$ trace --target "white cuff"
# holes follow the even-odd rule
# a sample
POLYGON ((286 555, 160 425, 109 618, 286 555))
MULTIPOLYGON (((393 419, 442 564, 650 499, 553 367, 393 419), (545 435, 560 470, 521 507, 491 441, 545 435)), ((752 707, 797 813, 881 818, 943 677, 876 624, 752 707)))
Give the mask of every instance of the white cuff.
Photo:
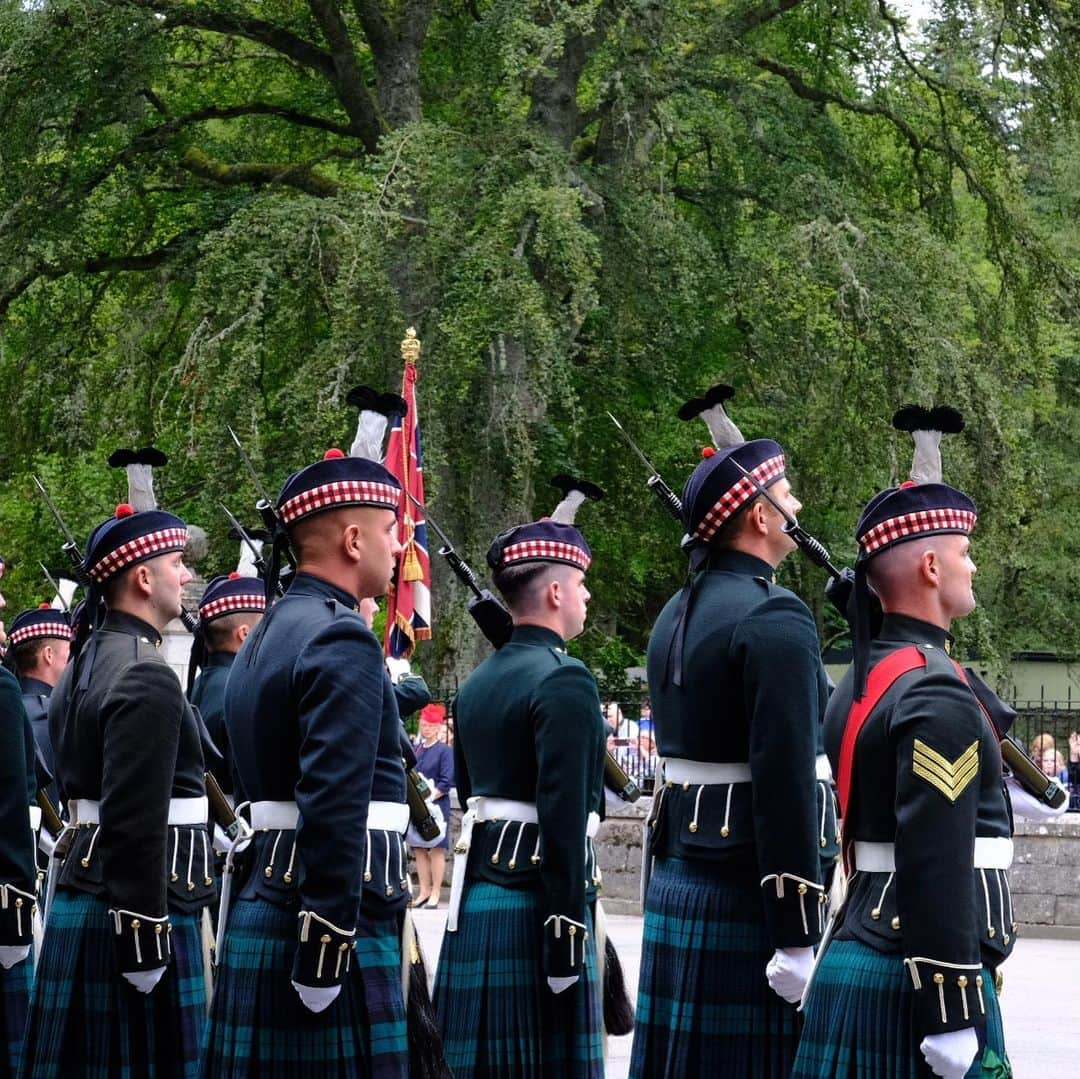
POLYGON ((311 987, 292 981, 293 986, 305 1007, 313 1013, 319 1013, 323 1011, 333 1003, 340 993, 341 989, 340 985, 328 987, 311 987))

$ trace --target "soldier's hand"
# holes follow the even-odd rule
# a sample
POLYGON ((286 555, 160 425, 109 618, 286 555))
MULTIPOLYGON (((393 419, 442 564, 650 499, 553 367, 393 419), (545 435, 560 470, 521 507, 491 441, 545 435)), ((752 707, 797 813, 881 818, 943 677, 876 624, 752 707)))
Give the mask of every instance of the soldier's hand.
POLYGON ((293 986, 305 1007, 314 1013, 320 1013, 330 1006, 340 993, 342 987, 338 985, 327 987, 311 987, 292 981, 293 986))
POLYGON ((969 1069, 978 1052, 978 1038, 974 1027, 930 1036, 923 1038, 920 1048, 932 1072, 943 1079, 962 1079, 969 1069))
POLYGON ((812 969, 814 958, 813 949, 809 947, 778 948, 766 966, 766 976, 770 986, 781 998, 790 1003, 797 1003, 801 998, 812 969))
POLYGON ((5 970, 9 970, 14 966, 28 958, 30 951, 30 945, 19 945, 17 946, 0 946, 0 966, 5 970))
POLYGON ((579 976, 561 977, 552 977, 548 976, 546 980, 551 991, 555 994, 561 993, 575 984, 579 980, 579 976))
POLYGON ((122 972, 122 977, 141 993, 148 994, 153 990, 160 980, 166 969, 165 965, 150 970, 130 972, 122 972))
POLYGON ((1044 822, 1053 820, 1065 813, 1070 806, 1067 798, 1056 810, 1025 790, 1013 776, 1007 776, 1005 782, 1015 818, 1036 822, 1044 822))

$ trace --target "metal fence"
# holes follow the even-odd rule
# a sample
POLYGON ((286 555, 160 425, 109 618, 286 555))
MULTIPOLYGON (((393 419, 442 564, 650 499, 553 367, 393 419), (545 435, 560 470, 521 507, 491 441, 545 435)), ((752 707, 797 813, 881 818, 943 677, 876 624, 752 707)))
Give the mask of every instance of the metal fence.
MULTIPOLYGON (((1080 701, 1012 701, 1019 714, 1011 734, 1048 774, 1052 774, 1070 789, 1070 811, 1080 812, 1080 701)), ((658 762, 648 691, 642 682, 614 693, 602 693, 602 709, 608 732, 607 747, 620 764, 645 793, 652 793, 658 762)))

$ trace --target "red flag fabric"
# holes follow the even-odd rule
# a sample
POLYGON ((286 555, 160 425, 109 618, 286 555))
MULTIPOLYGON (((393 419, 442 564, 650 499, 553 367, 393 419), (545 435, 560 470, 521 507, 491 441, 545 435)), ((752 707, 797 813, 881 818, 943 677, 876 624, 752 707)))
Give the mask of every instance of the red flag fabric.
POLYGON ((384 649, 387 657, 410 658, 417 641, 431 638, 431 571, 424 511, 424 490, 420 426, 417 413, 416 384, 419 375, 414 361, 406 359, 401 395, 408 406, 406 415, 395 420, 388 443, 385 466, 399 481, 402 487, 398 520, 398 537, 403 549, 400 557, 396 582, 389 592, 384 649))

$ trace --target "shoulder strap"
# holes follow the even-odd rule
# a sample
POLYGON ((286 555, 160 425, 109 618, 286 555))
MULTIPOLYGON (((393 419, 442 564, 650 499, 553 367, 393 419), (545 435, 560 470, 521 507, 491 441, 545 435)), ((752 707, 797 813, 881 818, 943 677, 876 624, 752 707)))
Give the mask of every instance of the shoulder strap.
POLYGON ((842 819, 847 817, 852 778, 852 771, 855 745, 863 724, 884 695, 901 676, 926 665, 926 657, 918 647, 912 645, 894 651, 873 667, 868 676, 865 692, 860 700, 854 701, 848 715, 842 739, 836 779, 842 819))

